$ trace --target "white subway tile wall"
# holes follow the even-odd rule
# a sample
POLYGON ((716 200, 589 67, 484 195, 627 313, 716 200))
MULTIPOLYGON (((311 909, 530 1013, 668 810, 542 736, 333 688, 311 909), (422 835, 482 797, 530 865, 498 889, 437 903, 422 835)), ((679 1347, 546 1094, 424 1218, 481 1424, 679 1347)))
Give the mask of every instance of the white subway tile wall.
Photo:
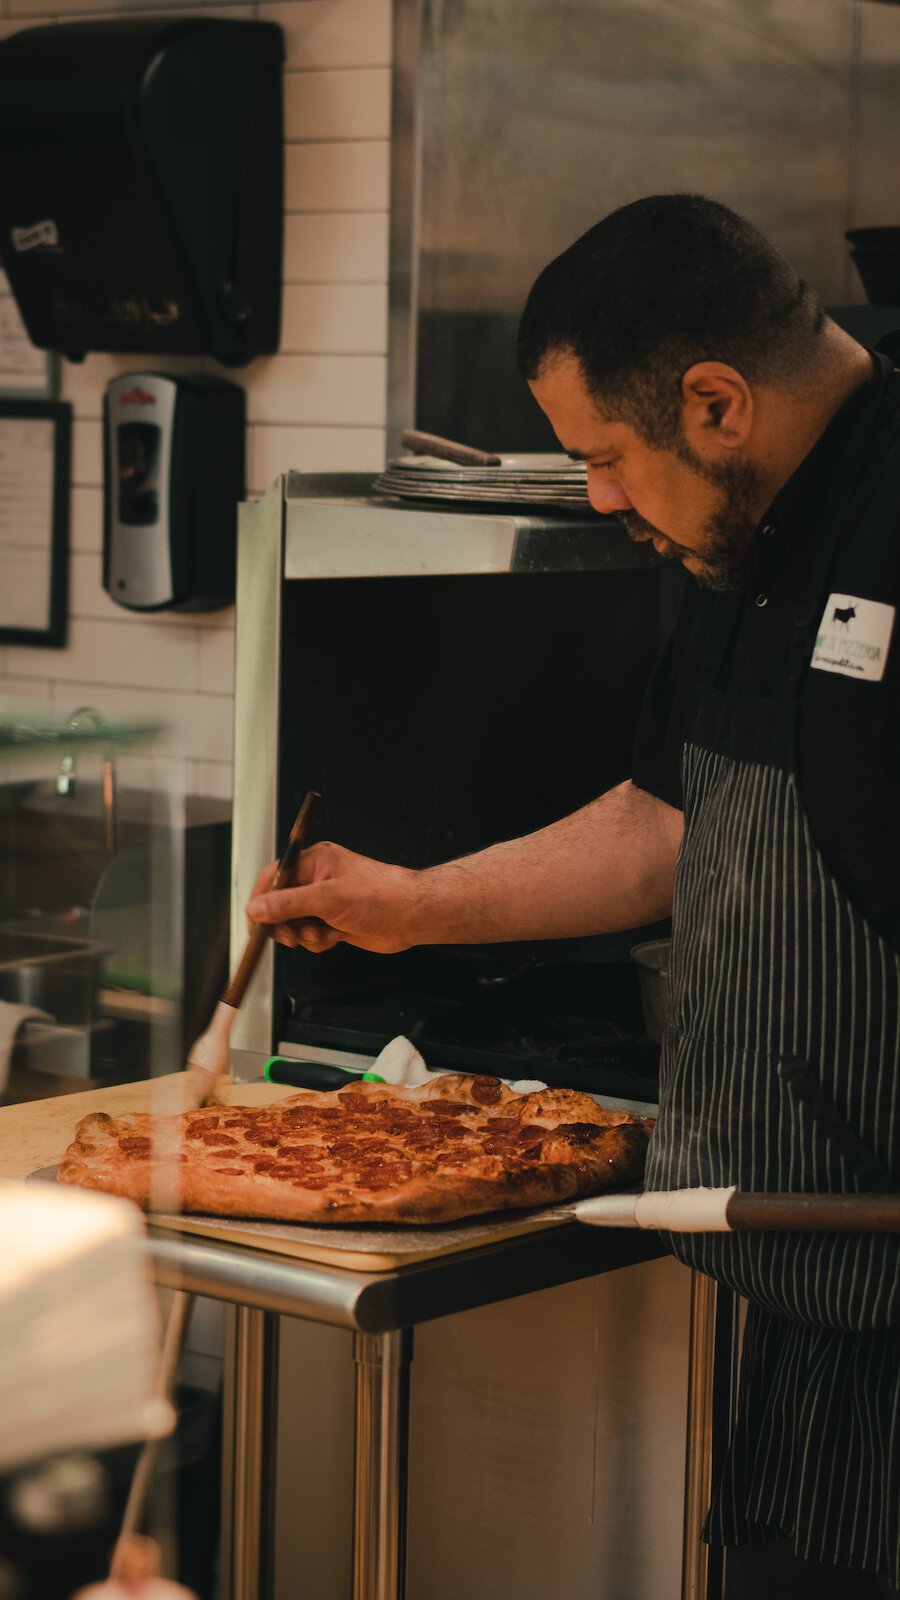
POLYGON ((214 362, 91 355, 81 365, 62 363, 61 396, 74 406, 70 539, 69 635, 64 650, 0 646, 0 702, 34 705, 64 715, 83 703, 93 704, 112 717, 133 716, 165 725, 153 756, 192 792, 227 799, 232 791, 234 608, 215 613, 137 616, 115 605, 102 589, 102 398, 108 380, 124 370, 218 371, 248 391, 247 481, 250 494, 261 494, 281 471, 376 471, 383 465, 385 444, 391 33, 391 0, 278 0, 262 4, 148 6, 145 0, 0 0, 0 40, 21 28, 71 19, 172 10, 262 19, 281 25, 285 35, 285 188, 284 295, 280 351, 243 369, 219 369, 214 362))

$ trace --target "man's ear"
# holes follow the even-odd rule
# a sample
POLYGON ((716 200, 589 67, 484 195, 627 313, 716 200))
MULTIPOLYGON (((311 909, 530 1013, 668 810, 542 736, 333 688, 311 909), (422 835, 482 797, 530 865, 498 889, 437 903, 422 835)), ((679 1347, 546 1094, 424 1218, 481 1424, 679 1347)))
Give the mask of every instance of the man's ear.
POLYGON ((688 444, 701 458, 711 461, 724 459, 746 446, 752 428, 753 416, 753 396, 748 384, 736 369, 724 363, 705 360, 689 368, 682 377, 682 410, 684 433, 688 444))

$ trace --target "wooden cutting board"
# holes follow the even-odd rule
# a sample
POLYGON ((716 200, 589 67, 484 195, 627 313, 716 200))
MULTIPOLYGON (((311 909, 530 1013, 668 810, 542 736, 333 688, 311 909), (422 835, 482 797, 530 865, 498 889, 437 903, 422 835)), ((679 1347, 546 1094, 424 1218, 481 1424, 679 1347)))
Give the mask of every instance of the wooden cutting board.
POLYGON ((152 1220, 159 1227, 290 1256, 295 1258, 357 1271, 386 1272, 574 1221, 574 1205, 549 1207, 538 1211, 514 1211, 423 1228, 333 1225, 329 1227, 189 1215, 155 1214, 152 1220))
MULTIPOLYGON (((153 1214, 152 1223, 166 1229, 353 1270, 386 1271, 572 1221, 571 1206, 554 1206, 535 1211, 506 1213, 427 1228, 369 1228, 347 1225, 324 1227, 183 1214, 153 1214)), ((112 1115, 144 1110, 163 1115, 185 1108, 188 1076, 182 1072, 150 1080, 0 1108, 0 1177, 24 1180, 37 1174, 50 1177, 73 1136, 77 1120, 92 1111, 104 1111, 112 1115)), ((224 1081, 216 1097, 225 1104, 264 1106, 298 1093, 290 1086, 224 1081)))

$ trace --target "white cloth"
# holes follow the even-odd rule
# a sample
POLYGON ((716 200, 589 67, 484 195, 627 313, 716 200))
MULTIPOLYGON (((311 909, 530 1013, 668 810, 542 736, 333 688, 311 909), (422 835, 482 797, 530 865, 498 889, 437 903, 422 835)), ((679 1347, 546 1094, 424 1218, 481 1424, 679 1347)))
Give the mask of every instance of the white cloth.
POLYGON ((19 1030, 25 1022, 30 1020, 47 1022, 54 1020, 45 1012, 32 1006, 4 1001, 0 1001, 0 1093, 5 1087, 9 1074, 13 1050, 19 1030))
POLYGON ((407 1086, 419 1085, 428 1081, 432 1075, 416 1047, 405 1036, 397 1036, 385 1046, 373 1064, 371 1072, 386 1083, 407 1086))
MULTIPOLYGON (((402 1036, 397 1036, 383 1049, 373 1064, 371 1072, 385 1082, 397 1085, 410 1086, 423 1084, 442 1071, 437 1068, 437 1074, 428 1068, 422 1056, 410 1040, 402 1036)), ((544 1082, 537 1080, 503 1080, 517 1093, 537 1092, 548 1087, 544 1082)))

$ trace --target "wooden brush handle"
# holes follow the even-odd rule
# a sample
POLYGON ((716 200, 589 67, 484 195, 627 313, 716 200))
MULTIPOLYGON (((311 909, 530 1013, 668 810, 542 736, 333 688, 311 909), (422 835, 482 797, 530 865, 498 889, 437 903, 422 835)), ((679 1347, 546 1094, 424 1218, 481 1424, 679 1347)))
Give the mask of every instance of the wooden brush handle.
POLYGON ((267 927, 257 924, 248 936, 239 963, 222 994, 222 1002, 236 1009, 239 1008, 256 968, 268 938, 267 927))
MULTIPOLYGON (((267 926, 256 924, 249 934, 240 961, 221 996, 222 1002, 239 1009, 269 936, 267 926)), ((290 833, 288 843, 269 886, 269 890, 279 890, 286 886, 308 835, 314 808, 321 796, 315 791, 308 791, 290 833)))

